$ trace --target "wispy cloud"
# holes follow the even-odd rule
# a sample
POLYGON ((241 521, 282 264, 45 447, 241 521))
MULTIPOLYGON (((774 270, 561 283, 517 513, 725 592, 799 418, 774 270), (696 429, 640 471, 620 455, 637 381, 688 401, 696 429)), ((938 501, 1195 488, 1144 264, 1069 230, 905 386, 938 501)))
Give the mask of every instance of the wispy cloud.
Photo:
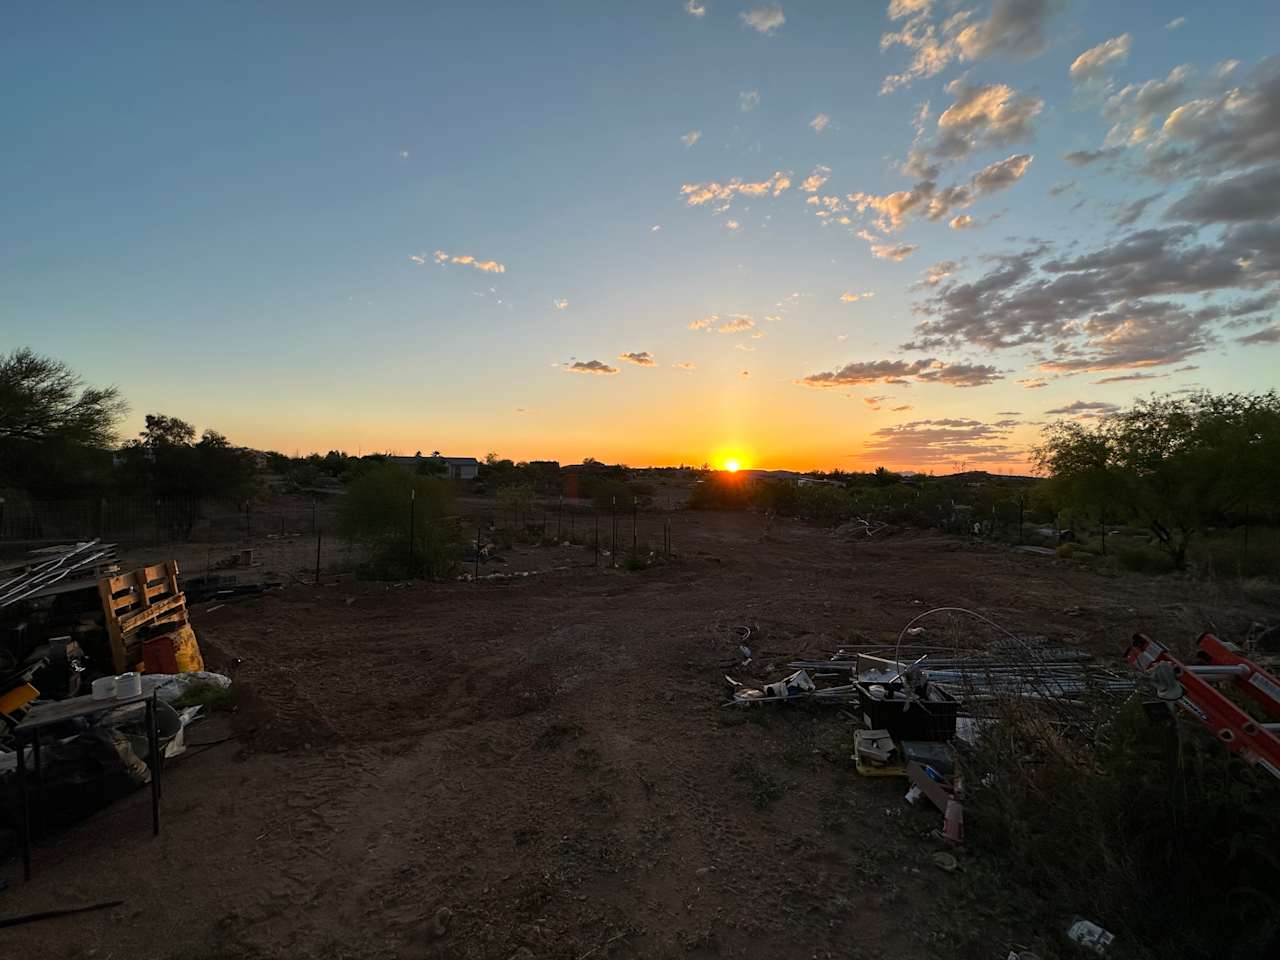
POLYGON ((1180 16, 1170 21, 1165 25, 1165 29, 1170 30, 1176 30, 1183 26, 1188 22, 1186 17, 1180 16))
POLYGON ((695 145, 701 138, 702 134, 701 130, 693 130, 680 137, 681 142, 688 147, 695 145))
POLYGON ((606 375, 614 375, 620 372, 618 368, 597 360, 575 361, 568 364, 566 368, 569 372, 585 374, 606 375))
POLYGON ((683 184, 680 191, 689 206, 699 206, 715 201, 717 212, 724 212, 735 197, 742 196, 756 198, 771 195, 776 197, 792 186, 791 173, 778 171, 764 181, 743 181, 739 178, 735 178, 724 184, 714 181, 702 183, 691 183, 683 184))
POLYGON ((819 165, 801 182, 800 187, 801 190, 808 193, 814 193, 823 187, 829 178, 831 173, 831 168, 824 165, 819 165))
POLYGON ((874 292, 855 293, 846 291, 839 298, 841 302, 848 303, 852 303, 867 299, 874 297, 874 292))
POLYGON ((965 229, 973 227, 977 225, 973 217, 967 214, 963 214, 952 218, 949 222, 950 229, 965 229))
POLYGON ((725 227, 731 231, 738 231, 741 227, 740 222, 734 219, 729 219, 725 221, 725 227))
POLYGON ((819 113, 810 121, 809 126, 817 133, 821 134, 830 124, 831 120, 830 116, 824 113, 819 113))
POLYGON ((1065 416, 1074 419, 1097 419, 1120 410, 1119 406, 1110 402, 1077 400, 1070 404, 1045 411, 1046 415, 1065 416))
POLYGON ((684 8, 687 13, 697 18, 701 18, 705 16, 707 12, 707 7, 705 3, 700 0, 686 0, 684 8))
POLYGON ((1043 388, 1048 386, 1049 380, 1042 377, 1037 377, 1033 378, 1026 378, 1018 379, 1016 382, 1027 389, 1036 389, 1043 388))
POLYGON ((945 418, 913 421, 876 430, 863 452, 864 457, 884 460, 892 464, 921 465, 951 462, 959 466, 963 463, 994 463, 1016 461, 1025 456, 1025 452, 1008 442, 1014 425, 1005 422, 989 423, 966 418, 945 418))
POLYGON ((1018 154, 990 164, 972 174, 967 181, 940 188, 933 180, 923 180, 909 189, 883 195, 852 193, 848 198, 860 212, 872 211, 876 214, 875 223, 880 230, 887 233, 900 229, 910 217, 921 216, 934 221, 948 217, 954 212, 969 206, 984 196, 1010 188, 1026 175, 1034 159, 1031 154, 1018 154))
POLYGON ((696 363, 689 361, 674 362, 672 366, 677 369, 688 372, 696 370, 696 363))
POLYGON ((746 112, 753 111, 759 105, 761 98, 759 91, 754 90, 743 91, 739 93, 739 107, 741 111, 746 112))
MULTIPOLYGON (((505 273, 506 267, 502 263, 492 260, 480 260, 471 255, 453 255, 441 250, 436 250, 432 255, 435 262, 441 265, 452 264, 468 266, 486 273, 505 273)), ((419 256, 414 256, 409 258, 418 263, 426 263, 425 257, 419 256)))
POLYGON ((1113 67, 1124 63, 1128 58, 1132 43, 1132 36, 1127 33, 1102 42, 1083 52, 1074 60, 1069 69, 1069 74, 1073 83, 1080 86, 1095 85, 1104 80, 1113 67))
POLYGON ((737 314, 728 316, 722 324, 716 328, 716 332, 724 334, 732 334, 757 330, 755 320, 746 315, 737 314))
POLYGON ((915 252, 920 248, 918 244, 887 242, 865 230, 858 231, 858 236, 868 242, 872 255, 878 259, 885 259, 895 261, 901 261, 915 252))
POLYGON ((553 302, 555 309, 560 310, 564 310, 568 308, 570 302, 566 299, 554 299, 553 302))
POLYGON ((939 173, 938 164, 962 159, 974 151, 1007 146, 1030 139, 1034 131, 1034 121, 1044 107, 1044 100, 1033 95, 1021 94, 1004 83, 974 85, 962 77, 949 83, 945 89, 955 100, 938 117, 934 133, 930 136, 920 136, 909 152, 905 166, 907 172, 925 179, 934 179, 939 173))
POLYGON ((642 366, 654 366, 656 362, 651 353, 647 351, 642 351, 638 352, 629 352, 619 355, 618 359, 623 361, 642 366))
POLYGON ((976 61, 997 55, 1024 60, 1037 56, 1047 48, 1045 28, 1049 19, 1062 5, 1054 0, 994 0, 988 19, 974 21, 974 10, 945 11, 946 19, 935 23, 930 0, 889 0, 888 19, 900 25, 896 31, 885 33, 880 40, 882 51, 899 45, 911 53, 911 59, 904 72, 885 77, 880 93, 887 93, 921 79, 935 76, 954 62, 976 61))
POLYGON ((812 374, 795 381, 798 385, 815 388, 840 388, 877 383, 896 385, 907 385, 912 381, 923 383, 934 383, 957 387, 976 387, 986 385, 1004 378, 995 366, 975 364, 948 363, 930 358, 916 361, 895 360, 854 361, 836 370, 812 374))
POLYGON ((785 17, 781 6, 776 4, 768 4, 740 13, 741 19, 751 28, 764 35, 771 35, 785 23, 785 17))

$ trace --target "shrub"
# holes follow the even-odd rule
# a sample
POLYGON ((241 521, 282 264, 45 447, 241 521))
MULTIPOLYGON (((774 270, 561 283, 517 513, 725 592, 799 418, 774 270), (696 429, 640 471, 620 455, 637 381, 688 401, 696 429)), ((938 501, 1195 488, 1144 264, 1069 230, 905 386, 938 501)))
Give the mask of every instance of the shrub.
POLYGON ((1275 781, 1239 760, 1190 721, 1148 719, 1138 698, 1130 698, 1124 707, 1093 711, 1089 723, 1048 726, 1030 714, 1009 714, 984 730, 978 749, 965 765, 967 835, 979 856, 980 870, 998 890, 973 889, 967 894, 983 902, 1018 888, 1034 929, 1061 931, 1063 918, 1078 913, 1112 930, 1125 957, 1270 957, 1280 934, 1280 823, 1275 781), (1062 732, 1077 729, 1076 740, 1062 732))
POLYGON ((370 550, 370 561, 364 570, 375 578, 414 576, 440 577, 452 573, 461 541, 461 532, 454 511, 453 486, 448 480, 412 474, 396 465, 384 464, 365 471, 350 484, 339 510, 340 529, 344 536, 365 544, 370 550))
POLYGON ((1155 574, 1169 573, 1175 569, 1174 562, 1167 553, 1144 546, 1128 546, 1118 548, 1115 553, 1119 567, 1132 572, 1155 574))

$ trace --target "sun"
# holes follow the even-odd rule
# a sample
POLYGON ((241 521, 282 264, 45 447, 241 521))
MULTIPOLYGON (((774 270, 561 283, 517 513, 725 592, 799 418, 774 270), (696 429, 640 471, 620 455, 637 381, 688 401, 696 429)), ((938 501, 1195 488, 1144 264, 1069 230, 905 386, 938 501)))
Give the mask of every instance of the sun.
POLYGON ((727 472, 734 473, 740 470, 739 460, 731 458, 725 461, 724 468, 727 472))

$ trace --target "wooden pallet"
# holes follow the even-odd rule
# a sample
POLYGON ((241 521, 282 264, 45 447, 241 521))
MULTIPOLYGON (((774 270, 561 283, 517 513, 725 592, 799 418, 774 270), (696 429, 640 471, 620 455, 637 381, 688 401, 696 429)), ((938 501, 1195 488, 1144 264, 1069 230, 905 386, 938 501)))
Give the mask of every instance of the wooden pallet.
POLYGON ((143 627, 163 623, 166 628, 187 624, 189 620, 185 597, 178 585, 178 563, 170 561, 100 580, 98 586, 104 612, 106 628, 115 670, 119 673, 129 669, 129 662, 137 662, 141 654, 130 657, 130 649, 141 642, 137 632, 143 627))

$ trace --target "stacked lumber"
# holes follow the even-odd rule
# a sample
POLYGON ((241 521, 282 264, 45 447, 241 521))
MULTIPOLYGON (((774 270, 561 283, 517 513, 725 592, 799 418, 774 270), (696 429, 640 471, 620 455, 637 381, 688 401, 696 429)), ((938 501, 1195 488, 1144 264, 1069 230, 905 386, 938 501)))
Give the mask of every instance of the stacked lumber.
POLYGON ((0 564, 0 608, 25 600, 33 600, 52 595, 95 588, 100 579, 118 572, 116 545, 92 541, 48 547, 30 551, 25 558, 0 564))

